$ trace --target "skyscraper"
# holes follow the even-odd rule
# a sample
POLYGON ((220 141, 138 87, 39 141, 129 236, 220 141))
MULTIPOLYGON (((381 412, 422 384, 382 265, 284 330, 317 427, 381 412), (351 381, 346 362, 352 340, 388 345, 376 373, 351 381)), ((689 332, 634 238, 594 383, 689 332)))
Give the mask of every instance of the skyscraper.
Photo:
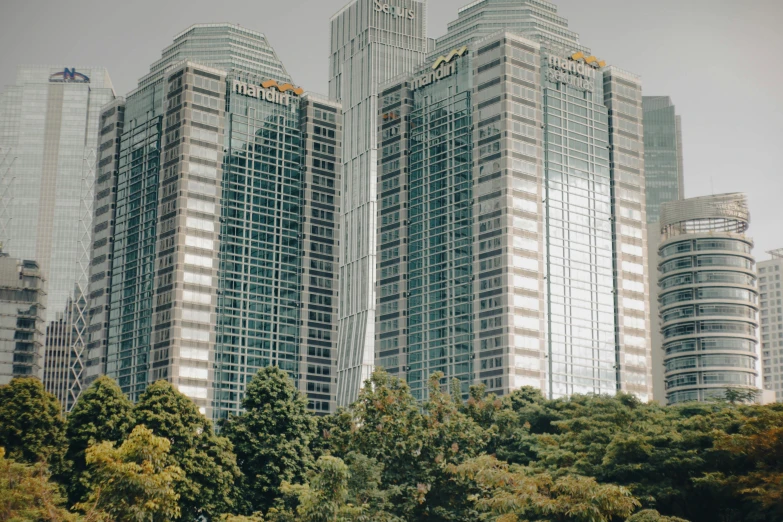
POLYGON ((763 388, 774 393, 774 399, 778 402, 783 402, 783 248, 768 252, 772 258, 758 263, 760 306, 761 346, 762 354, 763 388))
MULTIPOLYGON (((685 198, 682 151, 682 125, 680 117, 675 111, 674 105, 668 96, 644 96, 641 101, 644 112, 644 167, 647 207, 647 259, 648 273, 656 275, 658 271, 658 244, 661 238, 661 229, 658 220, 662 203, 679 200, 685 198)), ((666 393, 663 376, 663 356, 661 332, 658 316, 658 284, 651 283, 647 301, 649 305, 651 319, 653 397, 662 404, 666 404, 666 393)))
POLYGON ((436 370, 461 379, 464 391, 472 382, 482 382, 492 391, 501 394, 531 384, 552 398, 577 393, 612 393, 622 389, 646 400, 650 395, 649 312, 646 306, 645 196, 642 134, 641 85, 638 77, 591 55, 550 2, 518 0, 480 0, 463 7, 422 67, 383 86, 380 109, 378 319, 376 356, 379 364, 407 379, 418 398, 426 398, 426 378, 436 370))
POLYGON ((115 235, 117 190, 120 144, 124 126, 125 102, 124 98, 118 98, 102 108, 100 119, 100 128, 97 158, 93 226, 87 317, 87 360, 84 372, 84 383, 86 387, 105 371, 106 357, 108 342, 108 324, 111 298, 112 276, 112 258, 115 235))
POLYGON ((12 378, 36 376, 42 380, 43 374, 45 307, 46 296, 44 281, 37 263, 33 261, 23 261, 12 258, 6 253, 0 252, 0 385, 8 384, 12 378))
POLYGON ((135 400, 151 381, 167 379, 192 398, 206 415, 217 418, 239 411, 246 385, 260 367, 274 364, 289 372, 316 412, 331 412, 335 402, 334 360, 336 339, 336 276, 342 117, 340 105, 297 88, 263 34, 230 24, 198 24, 178 35, 118 111, 107 108, 103 114, 107 131, 100 146, 108 152, 114 145, 111 132, 118 138, 116 168, 107 154, 105 189, 115 195, 113 220, 106 218, 107 227, 114 226, 110 277, 101 277, 102 238, 96 239, 93 278, 105 287, 91 289, 94 325, 109 323, 104 350, 96 327, 93 363, 118 381, 123 391, 135 400), (111 122, 121 119, 123 129, 111 131, 111 122))
POLYGON ((93 198, 100 108, 115 97, 111 81, 106 69, 39 66, 27 66, 18 68, 16 84, 7 87, 0 97, 0 167, 2 198, 0 209, 0 239, 10 256, 37 261, 47 285, 46 323, 69 321, 62 340, 64 352, 58 356, 61 371, 50 373, 56 380, 46 379, 47 390, 54 392, 67 411, 81 392, 85 361, 85 319, 92 230, 93 198))
POLYGON ((758 291, 756 285, 756 266, 751 252, 754 241, 745 235, 750 219, 745 195, 733 193, 668 202, 661 205, 660 223, 662 240, 659 246, 659 305, 665 369, 665 391, 667 404, 723 398, 728 388, 739 388, 757 391, 758 338, 757 333, 758 291))
POLYGON ((340 102, 344 109, 344 130, 341 231, 338 363, 338 404, 347 405, 355 399, 364 380, 369 377, 373 365, 375 333, 376 252, 377 152, 376 134, 379 84, 411 70, 424 60, 428 44, 426 36, 427 0, 396 0, 390 3, 377 0, 353 0, 332 17, 330 23, 331 41, 329 95, 340 102))
POLYGON ((661 203, 684 199, 683 147, 682 142, 681 117, 675 112, 675 108, 669 96, 644 96, 642 101, 643 105, 645 177, 647 212, 647 223, 658 223, 661 203))

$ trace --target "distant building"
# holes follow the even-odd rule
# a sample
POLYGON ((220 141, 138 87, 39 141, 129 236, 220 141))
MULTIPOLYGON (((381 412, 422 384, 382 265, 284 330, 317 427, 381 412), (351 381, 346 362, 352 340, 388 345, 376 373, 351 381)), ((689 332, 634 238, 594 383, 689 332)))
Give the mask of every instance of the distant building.
POLYGON ((674 105, 669 96, 644 96, 642 102, 643 110, 645 175, 647 218, 647 223, 657 223, 660 215, 660 205, 666 202, 684 199, 683 147, 682 140, 681 117, 676 113, 674 105))
POLYGON ((662 204, 660 217, 661 239, 659 251, 658 284, 666 401, 670 404, 692 401, 704 401, 722 398, 730 387, 758 391, 758 335, 757 331, 758 295, 755 261, 751 253, 753 242, 745 233, 750 221, 745 194, 733 193, 680 200, 662 204))
POLYGON ((775 401, 779 402, 783 401, 783 248, 769 252, 771 259, 759 262, 758 267, 760 303, 760 311, 763 389, 773 392, 775 401))
POLYGON ((342 113, 339 104, 296 87, 264 34, 231 24, 196 24, 179 34, 124 101, 102 109, 89 310, 89 379, 104 372, 118 381, 123 392, 136 401, 150 383, 164 378, 193 400, 206 416, 217 419, 240 411, 246 385, 260 368, 275 364, 289 373, 315 413, 325 414, 335 409, 336 308, 341 176, 342 113))
POLYGON ((83 373, 87 356, 85 352, 85 317, 89 277, 93 205, 100 108, 114 98, 113 86, 105 68, 23 66, 18 68, 16 83, 6 87, 0 97, 0 239, 10 256, 36 261, 47 284, 46 323, 59 321, 58 317, 71 317, 74 328, 67 328, 68 338, 61 340, 68 346, 64 361, 68 370, 57 374, 64 382, 43 379, 47 390, 54 392, 66 411, 70 409, 83 388, 83 373))
POLYGON ((37 263, 33 261, 22 261, 12 258, 8 254, 0 252, 0 385, 8 384, 13 377, 28 377, 33 376, 43 379, 44 333, 45 304, 46 300, 44 279, 37 263))
POLYGON ((658 255, 658 246, 660 238, 659 216, 662 203, 684 199, 683 148, 682 144, 681 117, 676 113, 674 104, 668 96, 644 96, 642 101, 643 107, 645 177, 646 193, 648 270, 652 280, 648 297, 652 325, 651 329, 653 396, 659 403, 665 404, 664 371, 662 344, 658 314, 658 287, 655 281, 659 262, 658 255))
POLYGON ((74 317, 84 306, 75 306, 69 302, 64 311, 57 314, 55 320, 48 322, 46 328, 44 371, 44 381, 47 391, 58 397, 69 396, 68 384, 71 380, 72 362, 72 340, 79 337, 78 319, 74 317))
POLYGON ((460 9, 425 64, 383 85, 379 100, 376 363, 408 382, 417 399, 427 399, 427 378, 437 370, 461 381, 465 394, 470 384, 483 383, 489 391, 503 395, 525 385, 541 389, 548 398, 581 393, 633 393, 646 402, 651 396, 648 294, 641 79, 592 55, 550 1, 479 0, 460 9))

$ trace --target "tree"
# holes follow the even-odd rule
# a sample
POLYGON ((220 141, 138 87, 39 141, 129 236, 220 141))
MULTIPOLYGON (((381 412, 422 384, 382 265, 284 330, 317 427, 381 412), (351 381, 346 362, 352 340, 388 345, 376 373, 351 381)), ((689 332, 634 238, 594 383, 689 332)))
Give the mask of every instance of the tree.
POLYGON ((298 505, 295 509, 296 516, 289 512, 278 513, 273 509, 271 514, 273 520, 299 520, 303 522, 326 522, 356 519, 361 512, 361 508, 347 504, 348 492, 347 482, 350 475, 347 467, 341 459, 329 456, 322 456, 316 463, 317 473, 310 473, 308 485, 292 485, 287 482, 282 483, 281 491, 284 495, 294 497, 298 500, 298 505))
POLYGON ((723 400, 731 404, 744 403, 753 403, 758 395, 758 390, 741 388, 727 388, 725 391, 723 400))
POLYGON ((250 503, 251 511, 267 511, 281 494, 281 486, 284 481, 291 483, 302 482, 309 467, 314 465, 310 445, 316 434, 316 421, 307 410, 307 400, 294 386, 287 373, 272 365, 259 371, 247 386, 243 403, 244 413, 238 416, 231 416, 222 423, 222 432, 234 445, 238 464, 244 475, 244 496, 250 503))
POLYGON ((42 382, 36 378, 15 378, 7 385, 0 386, 0 446, 4 447, 9 458, 18 462, 29 463, 46 462, 55 475, 62 469, 65 446, 65 437, 64 422, 60 412, 60 405, 53 395, 45 391, 42 382))
POLYGON ((182 520, 190 521, 198 520, 201 515, 211 520, 220 514, 237 510, 239 493, 236 486, 241 476, 231 442, 226 438, 215 434, 211 422, 200 413, 194 402, 165 381, 158 381, 147 388, 139 399, 134 411, 137 423, 151 429, 156 435, 171 440, 171 457, 185 474, 185 478, 175 484, 179 499, 182 520))
MULTIPOLYGON (((703 484, 716 484, 722 487, 728 487, 733 494, 749 500, 755 504, 752 511, 757 517, 778 520, 783 519, 783 409, 779 405, 769 408, 755 406, 742 408, 747 413, 746 420, 736 433, 718 432, 715 436, 715 451, 725 452, 736 464, 730 472, 721 470, 706 474, 699 482, 703 484)), ((746 508, 746 513, 751 512, 750 508, 746 508)))
POLYGON ((413 397, 407 383, 378 369, 365 384, 356 402, 329 425, 327 430, 333 455, 347 459, 351 451, 375 460, 381 468, 381 490, 388 494, 394 516, 410 520, 426 519, 435 521, 458 520, 471 520, 475 513, 464 492, 446 471, 446 465, 462 462, 481 453, 486 447, 489 433, 470 417, 461 411, 459 395, 456 400, 441 390, 442 373, 433 374, 430 380, 430 399, 421 406, 413 397))
POLYGON ((626 488, 610 484, 599 484, 594 478, 575 475, 569 475, 555 479, 547 472, 533 472, 521 466, 511 466, 491 456, 485 455, 450 468, 453 474, 462 479, 466 479, 475 483, 480 492, 472 497, 479 509, 498 516, 498 520, 513 522, 517 520, 573 522, 610 522, 616 517, 628 517, 640 504, 626 488))
POLYGON ((308 483, 301 485, 294 485, 284 482, 281 488, 282 494, 296 507, 288 508, 271 508, 268 519, 275 522, 301 521, 307 522, 355 521, 394 522, 402 521, 389 513, 386 493, 377 489, 380 482, 379 466, 377 462, 362 455, 351 452, 349 456, 350 464, 336 457, 322 455, 316 463, 315 469, 308 472, 308 483))
POLYGON ((154 436, 152 430, 137 425, 124 443, 118 448, 111 442, 103 442, 89 447, 86 452, 86 461, 91 470, 89 494, 86 503, 78 504, 77 508, 85 511, 96 510, 102 515, 102 519, 118 522, 136 522, 141 520, 151 522, 163 522, 178 518, 180 514, 179 497, 175 490, 176 484, 185 478, 182 470, 173 464, 169 454, 171 443, 166 438, 154 436))
POLYGON ((19 463, 6 459, 4 449, 0 447, 0 520, 11 522, 37 521, 42 522, 73 522, 77 521, 77 516, 68 512, 64 505, 64 501, 57 485, 49 480, 50 475, 44 463, 38 463, 31 465, 19 463))
POLYGON ((260 513, 255 513, 249 516, 241 515, 225 514, 220 517, 220 522, 264 522, 264 516, 260 513))
POLYGON ((658 511, 650 509, 643 510, 636 513, 626 520, 626 522, 688 522, 687 520, 680 518, 660 515, 658 511))
POLYGON ((516 417, 508 426, 502 428, 489 447, 501 461, 529 466, 534 471, 548 472, 555 479, 570 474, 592 477, 600 483, 615 484, 628 488, 646 508, 658 510, 664 516, 673 516, 697 522, 736 522, 771 521, 781 519, 770 506, 766 507, 752 491, 756 486, 742 488, 736 479, 750 480, 754 470, 770 482, 770 492, 776 491, 774 453, 768 448, 766 455, 770 460, 761 466, 754 460, 720 446, 721 439, 750 429, 752 419, 760 417, 762 412, 779 417, 783 411, 780 406, 734 405, 719 402, 707 403, 688 403, 681 406, 662 407, 654 403, 644 404, 633 396, 621 393, 616 396, 579 395, 547 401, 538 393, 522 389, 503 399, 503 408, 512 410, 516 417))
POLYGON ((87 485, 90 481, 85 458, 85 452, 90 445, 103 441, 120 442, 128 436, 134 426, 133 405, 122 392, 118 385, 109 377, 101 376, 86 390, 81 395, 66 419, 67 450, 66 457, 70 468, 66 474, 65 486, 68 492, 69 503, 73 504, 83 500, 87 492, 87 485))

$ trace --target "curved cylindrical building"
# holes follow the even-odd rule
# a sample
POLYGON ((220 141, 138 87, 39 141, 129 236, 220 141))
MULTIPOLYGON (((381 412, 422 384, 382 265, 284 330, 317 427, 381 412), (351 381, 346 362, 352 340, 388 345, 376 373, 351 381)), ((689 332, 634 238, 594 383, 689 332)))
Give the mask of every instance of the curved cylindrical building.
POLYGON ((750 254, 754 242, 745 233, 750 219, 745 194, 732 193, 674 201, 662 204, 660 216, 661 237, 658 272, 660 316, 664 355, 667 404, 723 398, 728 388, 758 389, 757 384, 757 326, 758 298, 754 257, 750 254))

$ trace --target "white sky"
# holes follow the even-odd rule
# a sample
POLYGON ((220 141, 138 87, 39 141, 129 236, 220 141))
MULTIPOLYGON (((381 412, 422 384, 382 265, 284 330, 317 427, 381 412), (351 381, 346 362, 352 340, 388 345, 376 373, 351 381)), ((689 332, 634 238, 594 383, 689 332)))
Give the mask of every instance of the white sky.
MULTIPOLYGON (((738 191, 749 195, 756 259, 767 259, 766 250, 783 247, 783 169, 775 158, 783 145, 783 33, 783 0, 555 0, 560 13, 597 57, 643 77, 645 95, 670 95, 683 121, 686 197, 738 191)), ((170 0, 55 0, 3 0, 0 6, 0 85, 13 83, 17 64, 38 64, 107 67, 119 96, 128 93, 177 33, 194 23, 231 22, 265 33, 295 81, 307 90, 327 93, 329 17, 344 5, 345 0, 251 1, 207 0, 174 1, 170 0)), ((428 36, 440 37, 466 0, 429 0, 428 36)))

